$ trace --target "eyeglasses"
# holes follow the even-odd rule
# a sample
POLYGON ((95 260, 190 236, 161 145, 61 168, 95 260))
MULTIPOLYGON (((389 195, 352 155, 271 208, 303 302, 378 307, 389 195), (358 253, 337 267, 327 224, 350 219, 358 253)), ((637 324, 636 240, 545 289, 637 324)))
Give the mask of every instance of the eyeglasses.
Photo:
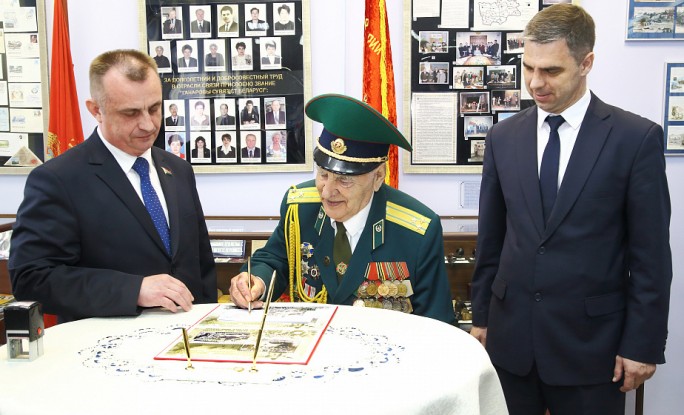
POLYGON ((317 171, 317 177, 320 181, 324 181, 333 180, 341 187, 346 188, 351 188, 356 182, 356 176, 342 175, 338 174, 329 172, 319 168, 317 171))

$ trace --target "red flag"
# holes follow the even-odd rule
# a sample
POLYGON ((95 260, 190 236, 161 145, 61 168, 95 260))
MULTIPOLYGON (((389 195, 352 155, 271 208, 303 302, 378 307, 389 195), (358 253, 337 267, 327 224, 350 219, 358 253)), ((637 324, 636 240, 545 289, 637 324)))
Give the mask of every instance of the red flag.
MULTIPOLYGON (((363 101, 382 113, 392 124, 397 125, 394 76, 388 23, 385 0, 366 0, 365 11, 363 87, 363 101)), ((388 158, 387 167, 386 183, 395 188, 398 188, 398 148, 391 144, 388 158)))
POLYGON ((63 153, 70 148, 84 141, 75 80, 73 72, 73 64, 70 49, 68 18, 66 0, 54 0, 54 12, 50 85, 50 99, 47 158, 55 157, 63 153))

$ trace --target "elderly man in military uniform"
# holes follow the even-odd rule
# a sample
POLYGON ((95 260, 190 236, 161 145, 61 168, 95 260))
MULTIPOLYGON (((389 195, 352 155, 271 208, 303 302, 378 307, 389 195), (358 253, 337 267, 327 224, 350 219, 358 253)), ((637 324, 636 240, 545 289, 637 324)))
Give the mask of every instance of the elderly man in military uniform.
POLYGON ((449 323, 455 322, 445 266, 440 218, 433 211, 412 197, 384 184, 387 155, 391 143, 410 151, 412 147, 399 131, 379 113, 363 102, 343 95, 326 94, 311 99, 305 109, 307 115, 324 126, 313 155, 317 166, 316 178, 290 188, 283 198, 280 212, 281 220, 265 246, 251 257, 251 276, 246 271, 246 265, 231 281, 230 293, 233 302, 240 307, 262 307, 266 287, 275 274, 274 299, 284 293, 293 301, 351 305, 390 309, 433 318, 449 323))

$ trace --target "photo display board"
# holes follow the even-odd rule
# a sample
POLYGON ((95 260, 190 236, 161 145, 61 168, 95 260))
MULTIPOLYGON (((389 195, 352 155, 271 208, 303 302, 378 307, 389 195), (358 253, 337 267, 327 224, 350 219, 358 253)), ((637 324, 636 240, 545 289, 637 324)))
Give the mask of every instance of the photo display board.
POLYGON ((145 49, 156 62, 163 89, 163 114, 162 127, 156 145, 190 162, 198 173, 308 171, 312 169, 311 142, 311 125, 304 117, 304 104, 310 96, 310 67, 308 45, 308 1, 182 1, 142 0, 144 4, 145 49))
POLYGON ((525 90, 521 64, 524 43, 522 33, 529 20, 544 7, 559 3, 571 3, 564 0, 455 0, 448 2, 436 0, 415 0, 406 2, 406 16, 410 16, 407 29, 406 54, 411 60, 405 65, 408 95, 405 104, 406 127, 413 149, 411 154, 405 153, 404 171, 411 173, 481 173, 485 146, 485 136, 494 124, 535 103, 525 90))
POLYGON ((0 0, 0 173, 14 174, 26 173, 52 155, 46 154, 49 96, 48 89, 47 56, 45 24, 45 6, 43 0, 0 0))

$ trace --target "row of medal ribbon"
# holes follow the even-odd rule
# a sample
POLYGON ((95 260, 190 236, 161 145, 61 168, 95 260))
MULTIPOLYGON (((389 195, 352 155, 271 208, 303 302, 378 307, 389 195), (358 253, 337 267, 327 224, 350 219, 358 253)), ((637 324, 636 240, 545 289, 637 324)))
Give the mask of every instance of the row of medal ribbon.
POLYGON ((356 306, 376 308, 381 308, 409 313, 413 311, 410 299, 408 297, 413 294, 411 284, 409 280, 396 280, 392 281, 386 280, 379 284, 374 281, 364 281, 359 287, 357 293, 358 297, 352 305, 356 306))

